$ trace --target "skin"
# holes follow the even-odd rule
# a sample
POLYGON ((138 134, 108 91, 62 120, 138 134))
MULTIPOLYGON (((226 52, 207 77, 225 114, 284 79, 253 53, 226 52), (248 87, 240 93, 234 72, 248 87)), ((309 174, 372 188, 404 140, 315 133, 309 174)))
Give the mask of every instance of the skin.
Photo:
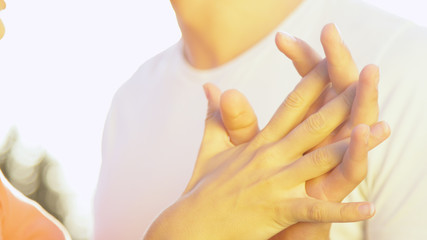
MULTIPOLYGON (((311 105, 321 94, 328 81, 327 64, 319 64, 302 79, 290 96, 296 92, 305 100, 298 105, 289 104, 288 99, 280 106, 273 118, 280 122, 287 122, 286 127, 280 129, 284 135, 275 131, 278 125, 270 123, 245 144, 233 144, 228 133, 221 115, 221 101, 227 101, 227 93, 221 95, 220 90, 210 84, 204 85, 209 104, 204 136, 192 178, 182 196, 156 219, 145 235, 145 239, 169 239, 172 235, 174 239, 267 239, 278 235, 283 230, 299 222, 308 222, 312 223, 327 222, 356 221, 372 216, 374 210, 369 203, 357 203, 343 204, 331 201, 321 201, 308 195, 306 182, 326 174, 334 176, 334 171, 349 164, 366 161, 370 138, 369 127, 363 124, 355 127, 351 133, 351 137, 322 147, 303 155, 315 146, 321 143, 335 129, 345 121, 350 112, 356 94, 357 84, 353 84, 314 113, 301 122, 311 105), (330 116, 327 121, 320 120, 319 116, 330 116), (281 135, 270 136, 273 132, 281 135), (306 88, 307 84, 314 87, 306 88)), ((230 95, 240 94, 237 92, 229 92, 230 95)), ((387 134, 381 133, 382 139, 387 134)))
MULTIPOLYGON (((316 105, 326 81, 328 73, 334 85, 333 76, 339 76, 328 63, 321 63, 314 58, 306 58, 316 64, 311 75, 307 63, 305 76, 296 90, 306 98, 314 100, 301 102, 298 106, 287 98, 270 123, 261 132, 254 128, 246 134, 238 131, 242 123, 227 117, 227 102, 239 93, 227 92, 221 97, 219 91, 213 86, 205 86, 209 102, 209 107, 204 138, 192 179, 179 201, 161 215, 147 234, 145 238, 162 239, 164 231, 155 231, 164 229, 178 239, 197 239, 201 237, 212 236, 229 239, 242 237, 246 239, 261 239, 275 236, 284 229, 299 222, 357 221, 367 219, 373 215, 373 206, 368 203, 356 203, 342 204, 313 198, 308 182, 326 178, 341 167, 345 169, 348 164, 366 159, 368 149, 385 139, 386 129, 382 123, 377 123, 377 130, 370 133, 367 125, 355 123, 366 121, 357 119, 359 108, 353 110, 351 102, 356 101, 355 106, 363 106, 358 100, 362 91, 370 80, 362 80, 373 78, 372 70, 367 70, 360 77, 359 84, 350 85, 352 81, 334 86, 335 95, 328 95, 330 102, 325 105, 316 105), (181 229, 177 227, 177 222, 193 222, 192 228, 183 235, 181 229), (318 126, 320 116, 339 111, 333 119, 318 126), (329 134, 344 122, 350 128, 341 127, 338 131, 340 138, 328 139, 329 134), (211 199, 221 195, 224 203, 213 208, 211 199), (198 217, 207 217, 213 218, 205 225, 197 221, 198 217), (309 91, 304 87, 308 83, 318 87, 317 91, 309 91), (250 222, 241 225, 241 218, 248 215, 252 217, 250 222), (288 124, 284 126, 274 123, 286 120, 288 124), (262 201, 252 201, 260 196, 267 197, 262 201), (234 189, 243 190, 243 194, 236 195, 234 189), (350 123, 344 121, 351 112, 350 123), (220 225, 211 224, 220 218, 220 225), (272 132, 280 132, 280 135, 272 136, 272 132), (305 141, 308 135, 313 141, 305 141), (266 172, 258 171, 261 166, 266 172), (262 205, 256 207, 247 203, 262 205), (310 110, 317 113, 310 115, 310 110), (351 138, 346 137, 351 131, 351 138)), ((206 41, 195 47, 186 44, 186 56, 195 67, 210 68, 227 62, 258 41, 298 5, 299 1, 283 2, 280 9, 290 9, 285 15, 282 11, 268 12, 274 4, 265 2, 266 8, 256 10, 263 16, 268 13, 270 21, 254 27, 254 22, 249 22, 244 29, 257 29, 246 41, 233 42, 233 36, 206 41), (205 51, 213 47, 219 51, 205 51), (216 56, 209 56, 209 52, 216 56), (221 47, 227 45, 228 49, 221 47)), ((34 239, 39 236, 43 239, 64 239, 62 231, 47 214, 33 203, 21 199, 2 184, 1 188, 2 196, 3 215, 7 220, 2 227, 2 233, 5 238, 34 239), (29 229, 34 231, 21 231, 17 228, 29 229), (40 229, 47 231, 41 234, 40 229)), ((186 24, 187 18, 179 18, 180 24, 188 32, 202 29, 192 25, 189 31, 186 24)), ((239 12, 240 16, 249 16, 255 5, 254 1, 246 2, 248 7, 247 12, 239 12)), ((212 24, 212 31, 216 36, 221 31, 218 27, 221 22, 212 24)), ((4 25, 0 25, 0 36, 4 36, 4 25)), ((4 1, 0 0, 0 9, 5 7, 4 1)), ((193 41, 185 34, 186 43, 193 41)), ((204 34, 199 33, 192 36, 200 37, 204 34)), ((241 109, 251 107, 244 104, 241 109)), ((206 8, 213 6, 201 4, 206 8)), ((178 9, 179 3, 173 6, 178 9)), ((241 23, 235 26, 244 27, 241 23)))
MULTIPOLYGON (((226 3, 235 7, 232 14, 226 14, 222 1, 178 0, 171 0, 182 32, 184 43, 184 54, 190 64, 197 68, 214 68, 231 60, 248 49, 265 36, 289 15, 301 2, 297 0, 270 1, 266 2, 235 0, 226 3), (256 26, 266 26, 260 28, 256 26)), ((370 65, 365 68, 360 76, 355 107, 351 111, 351 118, 315 148, 345 138, 357 124, 364 123, 373 127, 370 131, 381 131, 385 135, 380 137, 378 135, 369 141, 370 147, 380 140, 375 138, 387 137, 391 132, 386 125, 372 125, 377 121, 378 113, 377 96, 378 70, 376 66, 370 65)), ((352 83, 359 79, 359 71, 353 61, 337 30, 334 26, 328 25, 322 32, 321 40, 327 60, 328 72, 332 87, 323 93, 306 114, 309 115, 352 83)), ((259 133, 255 115, 250 109, 249 104, 235 93, 226 92, 222 98, 221 107, 223 121, 232 142, 237 144, 244 143, 259 133), (237 120, 232 117, 240 116, 237 120), (239 107, 245 111, 238 111, 239 107)), ((279 35, 277 39, 278 48, 292 60, 299 73, 304 76, 320 62, 320 57, 305 43, 298 39, 291 40, 279 35)), ((314 190, 310 194, 327 199, 339 201, 364 178, 367 163, 361 162, 362 167, 354 172, 345 167, 343 172, 352 176, 352 184, 347 184, 345 190, 333 196, 314 190)), ((316 233, 317 237, 322 236, 326 239, 329 233, 329 226, 325 225, 316 227, 306 224, 304 228, 300 228, 301 224, 293 229, 299 229, 299 235, 288 234, 289 239, 295 236, 302 240, 305 233, 316 233)), ((319 182, 332 182, 329 180, 323 181, 312 181, 307 185, 323 187, 319 182)), ((327 192, 333 192, 340 187, 332 184, 327 192)), ((290 103, 298 102, 298 97, 290 97, 290 103)), ((281 239, 286 239, 284 233, 281 239)))
MULTIPOLYGON (((54 240, 71 239, 63 226, 40 206, 40 205, 24 196, 11 185, 0 170, 0 239, 11 239, 34 240, 54 240)), ((0 19, 0 40, 4 35, 5 30, 3 24, 0 19)), ((4 1, 0 0, 0 10, 4 10, 6 6, 4 1)))
MULTIPOLYGON (((318 211, 313 211, 312 205, 304 205, 304 196, 338 203, 365 178, 367 167, 367 151, 376 146, 388 137, 390 132, 386 122, 376 122, 378 109, 377 100, 378 68, 373 65, 367 65, 359 75, 349 52, 343 43, 334 25, 326 25, 322 32, 322 41, 327 56, 327 60, 321 60, 315 52, 303 41, 292 37, 286 37, 279 34, 276 40, 280 50, 291 59, 303 78, 277 111, 263 131, 258 129, 256 116, 245 97, 236 90, 229 90, 222 94, 219 89, 210 84, 205 85, 205 90, 209 103, 205 134, 193 175, 182 197, 173 205, 160 215, 147 232, 145 239, 166 239, 171 236, 177 239, 197 239, 201 238, 228 239, 329 239, 330 217, 334 211, 324 206, 317 206, 318 211), (286 194, 288 180, 292 182, 292 176, 286 175, 277 184, 268 173, 280 171, 271 169, 287 167, 310 156, 314 159, 340 159, 336 166, 325 172, 300 183, 296 203, 290 208, 274 205, 278 203, 290 203, 295 196, 286 194), (265 206, 283 210, 275 216, 272 210, 265 206), (231 194, 242 192, 250 196, 239 195, 237 200, 231 194), (282 199, 271 198, 277 190, 282 199), (307 218, 295 220, 294 216, 301 214, 307 218), (254 192, 245 189, 249 186, 256 186, 254 192), (253 158, 241 160, 242 156, 253 155, 253 158), (370 132, 362 142, 363 131, 370 132), (370 128, 365 124, 359 125, 360 121, 371 124, 370 128), (347 74, 355 69, 356 76, 347 74), (330 80, 333 86, 325 89, 330 80), (298 159, 289 160, 289 154, 298 159), (350 144, 345 146, 350 135, 350 144), (243 154, 234 154, 234 149, 243 154), (307 208, 310 213, 315 215, 307 216, 307 208), (242 224, 240 219, 249 219, 242 224), (347 111, 339 111, 344 109, 349 103, 347 111), (336 102, 347 103, 340 106, 336 102), (260 197, 263 201, 258 205, 260 197)), ((312 171, 313 165, 307 164, 299 174, 305 174, 312 171)))
POLYGON ((252 0, 219 0, 215 1, 209 0, 171 0, 182 34, 184 42, 185 56, 190 64, 197 68, 206 69, 212 68, 223 64, 231 60, 248 49, 268 34, 294 10, 303 0, 266 0, 262 1, 252 0))
MULTIPOLYGON (((322 96, 336 96, 339 88, 348 85, 360 78, 350 117, 342 126, 315 148, 322 146, 328 143, 339 141, 349 135, 354 126, 361 123, 371 125, 371 132, 378 132, 370 136, 369 143, 370 150, 390 134, 390 130, 385 123, 376 123, 378 116, 378 106, 377 102, 378 94, 377 88, 378 82, 378 68, 373 65, 366 66, 358 77, 357 69, 348 49, 344 44, 334 24, 329 24, 323 29, 321 40, 325 50, 329 77, 334 87, 325 90, 322 96)), ((366 159, 362 158, 358 161, 348 162, 333 170, 330 174, 308 181, 306 187, 308 194, 313 197, 339 202, 357 186, 365 177, 367 169, 366 159)), ((230 91, 223 94, 221 108, 222 119, 232 141, 236 143, 243 143, 252 138, 258 131, 256 116, 244 96, 234 91, 230 91)), ((308 70, 317 64, 324 64, 316 52, 301 40, 284 34, 277 34, 276 41, 279 49, 294 62, 295 67, 302 76, 306 75, 308 70)), ((330 224, 298 223, 277 235, 274 239, 328 239, 329 235, 330 224)), ((314 107, 308 112, 315 112, 325 99, 321 97, 314 103, 314 107)), ((295 105, 295 97, 289 101, 295 105)))
MULTIPOLYGON (((4 35, 5 31, 5 28, 3 23, 0 18, 0 39, 2 39, 4 35)), ((4 0, 0 0, 0 11, 4 10, 6 7, 6 2, 5 4, 4 0)))

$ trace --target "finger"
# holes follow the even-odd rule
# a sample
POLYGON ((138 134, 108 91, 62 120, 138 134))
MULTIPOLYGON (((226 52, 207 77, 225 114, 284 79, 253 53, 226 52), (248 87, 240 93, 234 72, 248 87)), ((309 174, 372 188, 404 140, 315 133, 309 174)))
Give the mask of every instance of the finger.
POLYGON ((214 117, 217 113, 219 109, 219 104, 221 92, 219 88, 218 88, 214 85, 210 83, 207 83, 203 85, 203 87, 207 101, 208 101, 208 108, 206 121, 214 117))
POLYGON ((338 203, 325 201, 314 199, 295 199, 290 202, 288 208, 287 208, 290 212, 291 218, 295 219, 295 222, 321 222, 325 223, 336 222, 353 222, 365 220, 371 218, 375 213, 375 209, 372 203, 367 202, 353 203, 338 203))
POLYGON ((384 141, 390 136, 391 132, 389 125, 386 122, 382 121, 383 122, 378 122, 373 124, 370 128, 370 136, 368 146, 369 150, 371 150, 380 144, 384 141))
POLYGON ((339 93, 343 91, 352 83, 358 81, 358 70, 349 50, 343 41, 339 31, 335 24, 327 24, 323 29, 321 35, 321 41, 326 57, 328 64, 328 68, 330 80, 335 90, 339 93))
POLYGON ((351 115, 351 122, 353 126, 363 123, 369 125, 373 124, 377 121, 379 113, 378 98, 378 93, 379 71, 378 67, 374 65, 367 65, 362 71, 360 75, 358 88, 357 87, 355 100, 351 115))
POLYGON ((274 167, 286 166, 274 177, 274 181, 282 185, 285 183, 287 187, 292 187, 318 177, 328 172, 339 164, 340 164, 343 158, 344 154, 347 149, 348 145, 348 141, 341 141, 336 143, 328 145, 306 154, 297 160, 292 163, 288 162, 275 161, 277 165, 274 167))
POLYGON ((316 101, 315 101, 307 112, 305 118, 309 117, 311 115, 316 112, 320 110, 321 107, 325 105, 325 104, 339 95, 339 93, 338 95, 334 89, 333 90, 332 84, 329 83, 328 85, 316 101))
POLYGON ((338 141, 348 137, 355 126, 359 124, 363 124, 372 125, 377 121, 379 113, 378 98, 378 88, 379 74, 378 67, 374 65, 367 65, 362 71, 360 75, 359 82, 357 87, 355 99, 352 108, 350 118, 346 125, 341 128, 338 133, 334 136, 333 141, 338 141))
POLYGON ((311 106, 321 94, 323 90, 328 83, 329 80, 325 61, 316 66, 316 68, 303 78, 295 88, 287 97, 278 109, 270 121, 266 126, 256 137, 254 143, 259 144, 265 144, 277 141, 285 136, 298 124, 302 121, 306 113, 311 106))
MULTIPOLYGON (((326 196, 326 199, 334 201, 341 201, 366 177, 368 160, 368 152, 372 147, 369 146, 369 142, 372 142, 374 138, 377 141, 375 146, 384 141, 388 137, 390 133, 388 125, 383 122, 375 124, 370 130, 368 126, 363 124, 356 126, 352 132, 349 146, 344 156, 343 162, 339 166, 329 173, 321 184, 322 186, 316 188, 324 190, 323 194, 326 196)), ((317 197, 319 196, 308 193, 310 196, 317 197)))
POLYGON ((284 138, 274 146, 275 149, 283 154, 288 154, 288 156, 298 156, 313 148, 321 142, 335 129, 347 119, 355 96, 356 84, 354 84, 347 88, 344 92, 328 103, 317 112, 310 116, 306 119, 294 129, 284 138))
POLYGON ((206 118, 205 123, 205 127, 204 134, 201 147, 199 153, 199 158, 208 158, 213 155, 228 148, 231 144, 229 141, 228 135, 223 125, 220 114, 220 99, 221 91, 213 84, 208 83, 203 86, 208 103, 208 109, 206 118))
POLYGON ((230 140, 233 144, 238 145, 250 141, 259 131, 257 118, 251 106, 246 98, 243 94, 236 90, 228 90, 221 95, 220 102, 220 110, 223 123, 226 130, 229 136, 230 140))
POLYGON ((366 177, 367 171, 368 146, 369 136, 369 126, 360 124, 352 132, 348 149, 344 156, 343 162, 335 169, 331 173, 328 177, 327 186, 325 190, 329 200, 340 201, 346 196, 366 177), (340 181, 335 183, 334 179, 340 181))
POLYGON ((293 63, 295 67, 299 74, 303 77, 307 75, 322 59, 319 54, 304 41, 289 34, 289 33, 280 32, 276 34, 275 42, 279 50, 289 58, 293 63))
MULTIPOLYGON (((293 63, 296 69, 301 76, 306 76, 310 71, 314 69, 316 65, 320 63, 322 59, 320 55, 304 41, 289 34, 290 33, 280 32, 276 36, 276 45, 280 51, 288 57, 293 63)), ((334 91, 325 90, 322 94, 312 105, 308 111, 306 115, 307 116, 319 110, 325 103, 329 94, 328 92, 336 92, 334 91)))
POLYGON ((232 146, 232 145, 229 141, 228 136, 221 121, 219 106, 221 91, 214 85, 210 83, 202 85, 208 102, 208 107, 203 138, 199 151, 195 166, 193 170, 193 173, 183 193, 185 193, 191 190, 201 178, 204 175, 216 166, 220 164, 220 162, 215 162, 209 161, 212 157, 232 146))

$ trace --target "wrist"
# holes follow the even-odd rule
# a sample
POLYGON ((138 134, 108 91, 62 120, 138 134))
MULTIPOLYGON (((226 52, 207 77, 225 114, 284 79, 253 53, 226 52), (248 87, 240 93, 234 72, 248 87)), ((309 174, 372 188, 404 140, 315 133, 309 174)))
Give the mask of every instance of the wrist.
POLYGON ((146 240, 158 239, 159 240, 166 239, 170 239, 171 236, 174 236, 174 239, 184 239, 183 233, 181 232, 185 230, 182 225, 186 222, 185 217, 181 215, 178 219, 179 213, 179 207, 177 203, 175 203, 166 209, 155 219, 147 230, 145 234, 143 239, 146 240))
POLYGON ((172 205, 163 211, 154 221, 146 232, 143 239, 146 240, 166 240, 170 239, 183 240, 199 239, 203 238, 204 233, 208 228, 203 225, 203 220, 200 213, 194 210, 198 209, 189 197, 182 197, 172 205))

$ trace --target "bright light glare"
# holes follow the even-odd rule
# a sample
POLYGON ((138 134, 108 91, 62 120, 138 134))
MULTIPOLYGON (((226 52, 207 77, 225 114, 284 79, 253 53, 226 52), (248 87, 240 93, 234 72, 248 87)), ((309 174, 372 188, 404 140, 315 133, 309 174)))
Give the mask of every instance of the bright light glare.
MULTIPOLYGON (((177 41, 180 35, 169 1, 139 1, 123 0, 119 1, 83 0, 66 1, 50 0, 27 0, 15 1, 9 0, 7 8, 1 15, 7 29, 5 38, 0 42, 0 112, 0 144, 12 125, 17 127, 23 146, 34 149, 46 149, 48 153, 60 162, 68 184, 75 193, 77 202, 75 215, 90 218, 92 199, 100 164, 101 139, 104 121, 113 95, 119 86, 130 77, 140 64, 150 57, 177 41)), ((427 18, 423 11, 423 0, 370 0, 370 2, 427 26, 427 18)), ((25 158, 34 160, 34 155, 23 153, 25 158)), ((75 222, 72 227, 83 228, 75 222)))

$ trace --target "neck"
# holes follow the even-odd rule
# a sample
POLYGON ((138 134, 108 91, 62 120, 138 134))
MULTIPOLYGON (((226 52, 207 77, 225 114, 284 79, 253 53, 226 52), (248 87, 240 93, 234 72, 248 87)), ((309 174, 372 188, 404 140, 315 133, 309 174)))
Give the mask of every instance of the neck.
POLYGON ((251 47, 267 35, 283 21, 303 0, 206 0, 202 1, 198 0, 170 0, 173 6, 181 29, 184 43, 184 53, 187 60, 194 68, 205 69, 217 67, 233 59, 251 47))

